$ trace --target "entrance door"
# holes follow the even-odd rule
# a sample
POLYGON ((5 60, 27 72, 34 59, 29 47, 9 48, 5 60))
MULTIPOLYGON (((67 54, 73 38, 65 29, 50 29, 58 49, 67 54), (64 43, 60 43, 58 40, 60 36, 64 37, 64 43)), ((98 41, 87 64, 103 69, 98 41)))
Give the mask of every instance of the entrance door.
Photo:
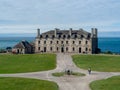
POLYGON ((81 48, 79 48, 79 53, 81 53, 81 48))
POLYGON ((44 52, 46 52, 46 47, 44 47, 44 52))
POLYGON ((64 52, 64 48, 62 46, 61 50, 62 54, 64 52))

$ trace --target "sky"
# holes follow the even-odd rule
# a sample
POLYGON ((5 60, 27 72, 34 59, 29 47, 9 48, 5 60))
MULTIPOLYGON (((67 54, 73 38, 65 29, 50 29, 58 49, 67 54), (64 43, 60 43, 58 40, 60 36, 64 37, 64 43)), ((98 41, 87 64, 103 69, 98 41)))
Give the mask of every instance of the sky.
MULTIPOLYGON (((110 32, 112 36, 116 35, 120 36, 118 33, 111 33, 114 32, 120 32, 120 0, 0 0, 0 34, 17 33, 21 34, 24 33, 36 33, 37 28, 40 28, 42 33, 43 32, 56 28, 63 29, 70 29, 68 28, 78 29, 82 28, 89 32, 91 32, 91 28, 98 28, 98 31, 101 33, 106 32, 110 32)), ((107 35, 109 33, 105 34, 107 35)))

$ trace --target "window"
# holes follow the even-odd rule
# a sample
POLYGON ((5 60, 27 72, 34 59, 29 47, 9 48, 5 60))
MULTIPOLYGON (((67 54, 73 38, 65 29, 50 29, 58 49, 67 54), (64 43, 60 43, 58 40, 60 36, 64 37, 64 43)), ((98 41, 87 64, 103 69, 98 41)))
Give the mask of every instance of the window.
POLYGON ((88 44, 88 41, 86 41, 86 44, 88 44))
POLYGON ((75 41, 73 41, 73 44, 75 44, 75 41))
POLYGON ((61 41, 61 44, 63 44, 63 41, 61 41))
POLYGON ((46 35, 46 39, 50 36, 46 35))
POLYGON ((52 51, 52 47, 50 47, 51 52, 52 51))
POLYGON ((81 41, 79 41, 79 44, 81 44, 81 41))
POLYGON ((75 48, 73 46, 73 51, 75 51, 75 48))
POLYGON ((57 52, 59 50, 58 46, 57 48, 57 52))
POLYGON ((68 41, 66 41, 66 44, 68 44, 68 41))
POLYGON ((59 44, 59 41, 57 41, 57 44, 59 44))
POLYGON ((38 50, 40 50, 40 47, 38 47, 38 50))
POLYGON ((50 41, 50 45, 51 44, 54 42, 50 41))
POLYGON ((86 51, 88 51, 88 48, 86 48, 86 51))
POLYGON ((68 51, 68 47, 66 47, 66 51, 68 51))
POLYGON ((66 38, 65 34, 64 36, 63 34, 63 38, 66 38))
POLYGON ((56 38, 55 37, 55 35, 52 35, 52 39, 56 38))
POLYGON ((38 41, 38 44, 40 44, 40 41, 38 41))
POLYGON ((44 44, 46 44, 46 41, 44 41, 44 44))

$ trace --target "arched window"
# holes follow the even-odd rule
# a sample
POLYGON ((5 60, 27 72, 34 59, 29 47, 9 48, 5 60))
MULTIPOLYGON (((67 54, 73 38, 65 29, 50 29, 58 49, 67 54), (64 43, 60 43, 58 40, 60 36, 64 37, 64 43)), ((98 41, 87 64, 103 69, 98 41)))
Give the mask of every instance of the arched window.
POLYGON ((73 46, 73 51, 75 51, 75 48, 73 46))
POLYGON ((66 47, 66 51, 68 51, 68 47, 66 47))
POLYGON ((50 48, 51 52, 53 50, 51 46, 50 48))
POLYGON ((68 44, 68 41, 66 41, 66 44, 68 44))
POLYGON ((55 37, 55 35, 52 35, 52 39, 56 38, 55 37))
POLYGON ((44 44, 46 44, 46 41, 44 41, 44 44))
POLYGON ((59 51, 59 48, 57 46, 57 51, 59 51))
POLYGON ((57 44, 59 44, 59 41, 57 41, 57 44))
POLYGON ((63 38, 66 38, 66 35, 63 35, 63 38))
POLYGON ((50 44, 54 43, 52 42, 54 41, 50 41, 50 44))
POLYGON ((48 37, 48 35, 46 35, 46 40, 48 37))

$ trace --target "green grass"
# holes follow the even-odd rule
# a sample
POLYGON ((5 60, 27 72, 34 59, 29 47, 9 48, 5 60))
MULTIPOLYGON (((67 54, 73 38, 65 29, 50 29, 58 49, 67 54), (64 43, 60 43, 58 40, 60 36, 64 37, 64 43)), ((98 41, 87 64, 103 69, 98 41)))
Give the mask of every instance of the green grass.
POLYGON ((19 78, 10 78, 6 77, 8 78, 4 77, 6 78, 0 77, 0 90, 58 90, 58 85, 56 83, 48 81, 42 80, 31 79, 19 78))
POLYGON ((29 54, 25 55, 0 55, 0 73, 17 73, 32 72, 41 71, 54 69, 56 66, 56 55, 54 54, 29 54))
MULTIPOLYGON (((64 72, 56 72, 51 74, 54 76, 59 77, 66 75, 68 74, 64 72)), ((77 72, 71 72, 70 76, 71 75, 76 76, 85 76, 85 74, 77 72)))
POLYGON ((101 80, 93 81, 90 85, 91 89, 94 90, 120 90, 120 76, 116 76, 111 78, 101 80))
POLYGON ((64 76, 65 73, 63 72, 55 72, 57 73, 52 73, 53 76, 59 77, 64 76))
POLYGON ((92 70, 96 71, 111 72, 120 72, 120 56, 113 56, 107 55, 109 56, 103 55, 76 55, 72 56, 73 58, 73 60, 77 66, 84 69, 88 69, 90 66, 92 70))

